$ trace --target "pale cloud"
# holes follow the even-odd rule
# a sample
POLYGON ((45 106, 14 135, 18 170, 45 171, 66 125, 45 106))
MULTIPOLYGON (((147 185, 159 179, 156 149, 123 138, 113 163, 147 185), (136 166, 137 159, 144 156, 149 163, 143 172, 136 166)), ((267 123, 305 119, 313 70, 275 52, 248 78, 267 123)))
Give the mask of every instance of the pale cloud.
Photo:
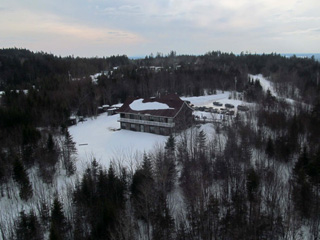
POLYGON ((109 28, 100 28, 77 24, 64 22, 61 18, 55 15, 45 14, 35 14, 31 12, 25 11, 17 11, 4 14, 0 18, 1 22, 6 24, 0 24, 0 30, 4 33, 8 32, 15 33, 20 33, 27 34, 25 33, 38 34, 47 34, 64 35, 72 38, 76 38, 94 41, 98 39, 104 39, 108 43, 113 43, 117 42, 122 43, 133 43, 138 42, 143 40, 143 38, 136 34, 126 31, 109 28))
POLYGON ((308 34, 315 34, 319 36, 320 36, 320 28, 312 28, 310 29, 304 29, 291 31, 283 32, 284 35, 293 35, 308 34))
POLYGON ((23 39, 36 47, 36 42, 39 47, 47 45, 59 49, 58 43, 63 46, 62 53, 66 49, 74 49, 75 55, 79 49, 80 54, 86 54, 92 51, 94 55, 102 51, 113 54, 117 51, 124 51, 129 55, 142 55, 159 51, 165 53, 175 49, 179 53, 189 53, 198 54, 213 50, 218 50, 239 52, 248 50, 252 52, 299 52, 303 51, 314 52, 318 51, 320 16, 319 18, 320 0, 213 0, 89 0, 81 1, 73 0, 67 1, 58 0, 54 1, 44 0, 35 2, 31 0, 12 0, 5 4, 0 5, 0 29, 1 33, 0 44, 4 46, 4 41, 19 42, 23 47, 23 39), (2 33, 7 34, 4 38, 2 33))
POLYGON ((53 51, 60 48, 66 50, 71 54, 73 54, 72 48, 79 48, 88 47, 90 50, 90 45, 119 47, 123 45, 128 46, 134 46, 142 43, 146 40, 138 34, 128 31, 114 28, 104 27, 98 27, 69 22, 57 15, 49 14, 34 13, 30 11, 22 10, 6 12, 0 16, 0 31, 1 33, 0 42, 3 47, 10 47, 10 43, 20 47, 29 47, 33 49, 44 47, 46 49, 37 49, 40 50, 53 51))

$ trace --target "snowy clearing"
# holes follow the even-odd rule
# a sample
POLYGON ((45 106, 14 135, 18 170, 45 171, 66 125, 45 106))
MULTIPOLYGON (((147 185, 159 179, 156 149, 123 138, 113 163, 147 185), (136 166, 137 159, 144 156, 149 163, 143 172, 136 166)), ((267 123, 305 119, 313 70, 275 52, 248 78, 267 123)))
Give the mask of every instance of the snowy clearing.
MULTIPOLYGON (((107 113, 103 113, 96 118, 88 119, 85 121, 69 128, 69 131, 76 143, 78 154, 77 168, 81 173, 94 156, 103 166, 108 167, 111 161, 118 163, 130 168, 134 167, 138 164, 141 157, 144 152, 149 152, 158 146, 165 144, 168 137, 149 133, 136 132, 127 130, 120 130, 120 125, 117 121, 119 117, 119 113, 109 117, 107 113)), ((242 101, 238 100, 229 99, 230 92, 220 93, 220 94, 197 97, 184 97, 183 100, 187 100, 196 106, 208 106, 213 107, 213 102, 218 100, 222 103, 230 103, 236 106, 243 103, 242 101)), ((200 127, 209 135, 213 135, 213 133, 210 125, 205 124, 200 127)), ((208 115, 208 119, 210 114, 211 113, 197 112, 196 115, 203 114, 208 115)), ((221 118, 217 114, 216 118, 221 118)), ((144 106, 146 103, 140 104, 144 106)), ((140 106, 136 105, 140 110, 140 106)))
POLYGON ((195 106, 204 106, 208 107, 212 106, 213 101, 217 101, 224 100, 228 99, 230 95, 230 92, 226 92, 222 93, 223 92, 219 91, 218 94, 213 95, 209 95, 196 97, 181 97, 181 99, 185 101, 189 101, 195 106))
POLYGON ((266 92, 267 90, 271 90, 270 91, 272 95, 277 97, 278 95, 275 90, 273 86, 273 83, 266 78, 261 74, 254 75, 250 74, 249 73, 249 77, 254 80, 259 80, 263 90, 266 92))
MULTIPOLYGON (((277 93, 273 83, 269 79, 268 81, 268 77, 265 77, 261 74, 254 75, 250 74, 247 75, 251 78, 251 79, 256 80, 256 79, 260 81, 260 84, 265 92, 267 92, 267 90, 270 90, 270 93, 274 96, 280 99, 284 100, 288 103, 292 105, 299 103, 299 102, 293 99, 289 98, 285 96, 281 96, 277 93)), ((300 102, 302 104, 307 108, 310 108, 310 105, 305 104, 300 102)), ((299 91, 296 87, 295 91, 297 96, 299 95, 299 91)))
POLYGON ((93 119, 88 119, 84 122, 69 128, 69 131, 75 141, 78 152, 78 156, 77 169, 81 171, 92 158, 93 157, 104 166, 108 167, 111 160, 112 161, 121 162, 124 166, 131 167, 136 166, 136 160, 135 158, 137 154, 143 154, 144 151, 148 152, 149 151, 158 145, 163 145, 166 141, 167 137, 148 133, 144 133, 125 130, 119 130, 120 125, 117 121, 119 117, 119 113, 110 117, 106 112, 93 119))
POLYGON ((98 81, 98 77, 102 76, 102 73, 97 73, 93 75, 90 75, 91 78, 93 83, 97 83, 98 81))
POLYGON ((213 102, 217 101, 223 104, 227 104, 226 103, 234 105, 236 108, 238 105, 242 105, 244 102, 240 100, 232 99, 229 97, 233 94, 231 92, 227 91, 226 90, 223 94, 221 91, 218 91, 218 93, 213 95, 209 95, 196 97, 181 97, 182 100, 186 101, 190 101, 194 106, 199 107, 203 106, 204 107, 214 107, 213 102))
POLYGON ((220 121, 230 119, 233 117, 231 116, 226 116, 225 114, 221 114, 220 112, 221 108, 225 109, 225 104, 230 104, 234 106, 235 107, 229 110, 233 110, 236 115, 237 111, 237 107, 240 105, 253 105, 248 103, 241 100, 233 99, 229 98, 232 96, 232 92, 226 91, 223 93, 219 90, 218 93, 214 95, 210 95, 195 97, 182 97, 181 99, 185 101, 189 101, 196 107, 203 107, 210 108, 218 110, 219 111, 215 113, 202 111, 194 111, 193 115, 199 117, 200 120, 211 121, 220 121), (218 102, 222 104, 224 105, 219 107, 213 105, 213 102, 218 102))

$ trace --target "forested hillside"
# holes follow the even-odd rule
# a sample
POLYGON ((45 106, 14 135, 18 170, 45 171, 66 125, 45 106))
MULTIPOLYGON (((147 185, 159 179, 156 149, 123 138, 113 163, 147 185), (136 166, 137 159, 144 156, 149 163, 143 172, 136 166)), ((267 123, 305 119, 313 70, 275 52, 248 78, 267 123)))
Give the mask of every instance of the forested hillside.
POLYGON ((277 54, 254 55, 211 52, 200 56, 178 55, 173 51, 167 55, 156 54, 133 60, 124 55, 101 58, 60 57, 45 53, 34 53, 24 49, 1 49, 0 55, 0 206, 3 213, 0 217, 0 239, 319 239, 320 232, 320 63, 314 60, 294 57, 287 58, 277 54), (251 111, 240 113, 230 121, 217 124, 205 123, 213 129, 214 134, 205 132, 201 126, 196 124, 189 129, 169 137, 165 145, 143 155, 137 167, 131 168, 114 163, 107 167, 99 164, 93 155, 84 171, 79 172, 75 164, 77 157, 75 142, 68 130, 70 116, 87 118, 98 116, 98 106, 123 102, 129 96, 150 97, 165 93, 176 93, 181 96, 197 96, 214 93, 218 90, 235 92, 245 101, 252 104, 251 111), (272 82, 274 92, 264 91, 259 80, 250 78, 248 74, 262 74, 272 82), (11 203, 16 203, 17 209, 5 209, 11 203))

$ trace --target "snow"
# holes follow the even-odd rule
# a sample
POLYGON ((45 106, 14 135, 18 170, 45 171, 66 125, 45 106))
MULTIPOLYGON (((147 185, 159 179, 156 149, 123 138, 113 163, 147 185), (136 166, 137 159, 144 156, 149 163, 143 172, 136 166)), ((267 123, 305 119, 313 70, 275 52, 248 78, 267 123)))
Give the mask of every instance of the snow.
POLYGON ((215 101, 224 100, 229 98, 230 92, 226 92, 222 93, 223 92, 214 95, 210 95, 195 97, 181 97, 181 99, 185 101, 189 101, 196 106, 204 106, 208 107, 213 105, 211 104, 215 101))
MULTIPOLYGON (((236 114, 237 112, 237 106, 240 105, 251 105, 241 100, 235 99, 231 99, 232 93, 228 91, 223 92, 219 91, 218 90, 218 94, 210 95, 195 97, 182 97, 181 99, 185 101, 188 101, 196 107, 204 107, 221 110, 219 109, 224 108, 225 108, 225 104, 230 104, 234 105, 234 108, 229 110, 233 110, 236 114), (216 101, 221 103, 224 104, 224 105, 220 107, 216 106, 213 105, 213 102, 217 102, 216 101)), ((197 116, 201 119, 199 120, 214 121, 218 121, 230 119, 232 118, 232 116, 228 116, 223 114, 200 111, 194 111, 193 116, 197 116)))
MULTIPOLYGON (((119 119, 119 114, 108 116, 108 113, 104 113, 96 117, 73 126, 69 127, 69 131, 76 143, 78 154, 77 169, 81 172, 92 159, 93 157, 104 166, 108 167, 111 161, 120 162, 127 167, 136 166, 141 160, 141 155, 145 152, 151 151, 156 147, 165 143, 168 137, 149 133, 135 132, 133 131, 120 129, 120 124, 117 120, 119 119)), ((228 99, 233 93, 225 91, 225 92, 218 91, 219 94, 195 97, 182 97, 181 100, 189 101, 196 106, 202 106, 218 108, 212 105, 214 101, 218 101, 224 104, 229 103, 235 106, 234 110, 236 111, 236 106, 245 104, 243 101, 235 99, 228 99)), ((138 99, 129 105, 134 110, 138 111, 143 110, 166 109, 170 109, 168 105, 157 102, 142 103, 143 99, 138 99)), ((220 120, 223 118, 231 118, 231 116, 222 116, 222 114, 214 114, 206 112, 196 111, 193 113, 201 118, 204 116, 209 120, 213 118, 213 120, 220 120)), ((205 125, 200 126, 207 132, 211 132, 211 125, 205 125)), ((112 105, 111 107, 120 106, 123 104, 112 105)))
MULTIPOLYGON (((288 103, 292 105, 293 105, 297 103, 300 103, 295 100, 284 96, 281 96, 277 93, 273 84, 267 77, 265 77, 261 74, 254 75, 250 74, 247 75, 251 78, 251 79, 256 80, 256 79, 260 81, 260 84, 265 92, 268 90, 270 90, 271 94, 276 97, 280 99, 284 100, 288 103)), ((297 96, 299 96, 299 91, 296 87, 295 91, 297 96)), ((301 103, 307 108, 309 108, 308 104, 301 103)))
POLYGON ((101 73, 97 73, 93 75, 90 75, 91 78, 93 82, 97 82, 98 78, 99 77, 103 74, 101 73))
POLYGON ((227 91, 223 92, 218 92, 218 94, 210 95, 195 97, 181 97, 182 100, 186 101, 190 101, 194 106, 201 107, 201 106, 206 107, 212 107, 214 108, 213 102, 217 101, 224 104, 228 103, 234 105, 236 109, 236 107, 243 104, 243 101, 235 99, 229 99, 229 98, 232 94, 231 92, 227 91))
POLYGON ((265 92, 269 89, 272 95, 277 97, 278 95, 275 90, 271 81, 266 78, 261 74, 254 75, 250 74, 249 73, 249 77, 254 80, 256 80, 256 79, 260 81, 260 84, 265 92))
POLYGON ((166 104, 165 104, 157 102, 149 102, 143 103, 143 99, 138 99, 134 101, 129 105, 131 109, 136 111, 151 110, 155 110, 172 109, 166 104))
MULTIPOLYGON (((28 94, 28 91, 30 90, 11 90, 11 92, 15 91, 17 93, 23 92, 24 94, 28 94)), ((0 96, 4 95, 5 93, 5 91, 0 91, 0 96)))
MULTIPOLYGON (((164 144, 168 137, 149 133, 135 132, 134 131, 119 129, 121 124, 117 121, 119 118, 119 114, 110 116, 106 113, 104 113, 95 118, 93 118, 73 126, 69 127, 69 131, 76 143, 78 154, 77 168, 81 173, 94 156, 103 166, 108 167, 111 161, 120 162, 125 166, 130 168, 136 166, 142 158, 141 157, 143 153, 151 151, 158 146, 164 144)), ((181 98, 184 100, 188 100, 193 104, 199 106, 213 106, 212 102, 218 100, 223 103, 229 103, 236 106, 243 103, 239 100, 229 99, 230 92, 226 92, 215 95, 211 95, 199 97, 195 97, 181 98)), ((142 99, 137 99, 130 106, 133 110, 168 109, 170 106, 158 102, 142 103, 142 99)), ((206 116, 209 120, 212 115, 211 113, 197 112, 194 114, 206 116)), ((202 125, 206 132, 210 132, 207 125, 202 125)), ((215 118, 221 118, 217 114, 215 118)), ((123 104, 117 104, 117 106, 121 106, 123 104)))
MULTIPOLYGON (((125 166, 130 168, 136 166, 141 160, 141 156, 144 152, 148 152, 152 150, 156 147, 165 143, 168 137, 149 133, 135 132, 133 131, 120 129, 120 123, 116 121, 119 119, 119 114, 110 116, 106 113, 104 113, 95 118, 93 118, 78 124, 70 127, 69 131, 76 143, 78 154, 77 169, 81 172, 91 160, 94 156, 103 166, 108 167, 111 161, 120 162, 125 166)), ((187 100, 196 106, 207 106, 213 107, 213 102, 218 101, 222 103, 230 103, 236 106, 244 103, 239 100, 229 99, 230 92, 218 93, 220 94, 197 97, 184 97, 183 100, 187 100)), ((137 99, 129 106, 134 110, 168 109, 170 109, 168 105, 157 102, 142 103, 143 99, 137 99)), ((213 116, 217 119, 221 118, 220 114, 214 115, 204 112, 195 112, 195 115, 206 116, 208 120, 213 116)), ((200 126, 208 133, 213 130, 207 124, 200 126)), ((123 104, 117 104, 117 106, 121 106, 123 104)))
POLYGON ((123 104, 121 103, 117 103, 119 104, 115 104, 110 107, 120 108, 123 104))
POLYGON ((120 162, 127 167, 134 167, 137 163, 137 159, 144 151, 148 152, 158 145, 166 143, 167 137, 148 133, 137 132, 126 130, 119 130, 120 124, 118 121, 119 114, 117 114, 109 117, 107 113, 103 113, 94 119, 88 119, 84 122, 69 128, 69 131, 76 143, 78 154, 77 169, 81 171, 92 158, 93 157, 104 166, 108 167, 111 161, 120 162))

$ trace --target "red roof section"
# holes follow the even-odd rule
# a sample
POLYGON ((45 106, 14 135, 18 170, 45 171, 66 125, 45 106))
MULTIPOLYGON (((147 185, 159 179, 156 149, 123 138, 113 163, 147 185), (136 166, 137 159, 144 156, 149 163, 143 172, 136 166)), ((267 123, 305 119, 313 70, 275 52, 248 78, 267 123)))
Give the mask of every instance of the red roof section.
POLYGON ((117 112, 120 113, 144 114, 149 114, 153 116, 170 117, 174 117, 178 112, 181 108, 183 106, 184 102, 185 101, 181 100, 179 96, 175 94, 169 94, 158 98, 153 98, 145 99, 144 98, 143 103, 152 102, 157 102, 165 104, 167 104, 171 109, 146 110, 139 110, 141 111, 132 110, 129 105, 135 100, 140 99, 138 98, 128 98, 122 106, 117 112))

